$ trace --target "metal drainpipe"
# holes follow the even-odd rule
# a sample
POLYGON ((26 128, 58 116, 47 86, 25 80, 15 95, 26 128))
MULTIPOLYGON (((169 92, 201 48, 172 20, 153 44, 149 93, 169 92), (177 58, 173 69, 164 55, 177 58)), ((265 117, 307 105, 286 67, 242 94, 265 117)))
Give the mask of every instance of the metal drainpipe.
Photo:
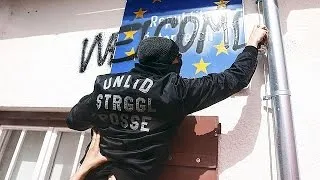
POLYGON ((271 99, 273 110, 275 141, 276 154, 278 177, 279 180, 299 180, 299 172, 297 160, 297 155, 296 151, 295 138, 291 106, 290 93, 287 76, 287 72, 280 25, 277 0, 263 0, 263 8, 264 18, 266 25, 269 29, 268 51, 269 63, 270 90, 271 94, 271 99))

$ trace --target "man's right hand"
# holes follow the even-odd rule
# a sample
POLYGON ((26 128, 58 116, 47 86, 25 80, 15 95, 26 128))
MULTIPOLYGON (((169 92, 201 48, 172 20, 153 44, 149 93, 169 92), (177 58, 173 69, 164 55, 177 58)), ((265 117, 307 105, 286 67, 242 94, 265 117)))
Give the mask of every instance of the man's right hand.
POLYGON ((253 46, 257 48, 258 48, 259 43, 264 43, 262 42, 267 41, 268 35, 268 30, 266 26, 265 25, 261 25, 259 26, 255 26, 252 31, 248 41, 247 46, 253 46))
MULTIPOLYGON (((82 164, 75 174, 69 179, 72 180, 84 180, 86 176, 89 172, 91 170, 108 161, 108 160, 105 156, 101 155, 99 146, 100 142, 100 134, 94 130, 93 133, 92 140, 90 144, 90 146, 84 160, 82 164)), ((114 178, 116 177, 113 176, 109 177, 109 180, 113 180, 112 178, 116 179, 114 178)))

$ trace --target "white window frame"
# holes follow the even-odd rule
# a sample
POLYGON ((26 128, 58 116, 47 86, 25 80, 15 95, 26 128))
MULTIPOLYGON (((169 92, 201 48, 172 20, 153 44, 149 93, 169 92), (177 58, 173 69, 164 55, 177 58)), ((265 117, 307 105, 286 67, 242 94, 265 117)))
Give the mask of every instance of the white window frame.
MULTIPOLYGON (((71 132, 75 133, 75 132, 79 133, 79 131, 75 131, 68 128, 58 127, 49 127, 27 126, 18 126, 4 125, 0 125, 0 164, 2 159, 4 152, 9 140, 13 130, 21 130, 20 136, 12 157, 10 164, 5 177, 5 180, 9 180, 11 177, 14 169, 22 146, 26 135, 27 131, 39 131, 46 132, 36 164, 35 168, 32 174, 32 180, 42 180, 49 179, 53 166, 53 164, 57 151, 60 141, 62 132, 71 132)), ((88 130, 80 133, 79 139, 75 156, 70 177, 76 172, 80 160, 80 156, 81 150, 83 146, 85 134, 91 132, 88 130)))

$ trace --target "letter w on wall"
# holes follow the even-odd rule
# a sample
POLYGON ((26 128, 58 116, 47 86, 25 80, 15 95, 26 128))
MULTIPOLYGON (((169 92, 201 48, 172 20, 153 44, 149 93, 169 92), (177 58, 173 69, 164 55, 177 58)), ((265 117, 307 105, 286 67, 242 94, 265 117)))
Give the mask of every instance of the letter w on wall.
MULTIPOLYGON (((83 40, 83 44, 81 58, 81 62, 79 72, 81 73, 85 72, 86 69, 88 64, 89 64, 92 54, 95 48, 97 47, 97 62, 98 66, 102 66, 104 64, 108 57, 109 60, 113 57, 115 46, 116 41, 118 34, 119 33, 113 33, 109 39, 105 50, 103 54, 102 50, 104 41, 103 35, 104 34, 100 33, 99 34, 95 36, 94 40, 87 54, 88 45, 89 41, 88 38, 87 38, 83 40)), ((110 60, 109 62, 108 60, 108 64, 110 64, 110 60)))

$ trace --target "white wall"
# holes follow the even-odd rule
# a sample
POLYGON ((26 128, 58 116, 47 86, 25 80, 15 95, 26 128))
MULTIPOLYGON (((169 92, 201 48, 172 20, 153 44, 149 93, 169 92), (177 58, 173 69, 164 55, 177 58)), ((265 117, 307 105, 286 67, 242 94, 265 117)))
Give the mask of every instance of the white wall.
POLYGON ((320 27, 320 0, 312 0, 303 1, 293 0, 289 2, 288 1, 279 3, 282 12, 282 23, 289 76, 292 94, 293 111, 298 151, 301 175, 305 179, 319 179, 320 163, 320 149, 319 142, 316 138, 320 136, 319 128, 320 130, 319 111, 319 106, 320 98, 318 94, 318 90, 320 87, 319 79, 320 75, 318 68, 320 65, 320 61, 319 46, 320 38, 318 30, 320 27))
POLYGON ((42 1, 38 0, 18 1, 9 1, 0 6, 0 34, 2 34, 0 44, 0 69, 1 73, 0 82, 1 89, 0 106, 44 107, 70 107, 76 103, 84 94, 90 93, 93 89, 93 85, 96 75, 101 74, 109 73, 110 69, 107 63, 100 67, 97 66, 96 56, 95 51, 85 73, 79 74, 80 61, 82 48, 82 42, 86 37, 90 40, 88 50, 94 38, 98 33, 102 32, 107 43, 111 33, 118 31, 121 21, 125 2, 116 0, 110 1, 97 0, 88 2, 83 0, 66 1, 42 1))
MULTIPOLYGON (((96 75, 111 71, 106 62, 101 68, 96 65, 95 53, 85 73, 79 73, 80 59, 83 39, 88 38, 92 40, 97 33, 103 32, 106 40, 111 33, 116 31, 120 27, 125 0, 94 0, 89 2, 82 0, 55 1, 33 0, 24 1, 12 0, 1 0, 0 6, 0 106, 7 107, 71 107, 85 94, 92 91, 92 85, 96 75)), ((292 93, 293 112, 296 131, 301 179, 310 180, 317 179, 320 168, 320 148, 317 144, 316 139, 320 134, 318 130, 320 126, 317 115, 317 103, 320 99, 316 92, 320 86, 317 79, 320 75, 316 68, 320 65, 320 56, 317 51, 318 43, 320 39, 318 33, 320 14, 320 0, 300 1, 296 0, 286 1, 279 0, 280 16, 288 67, 290 84, 292 93)), ((219 164, 219 175, 221 180, 243 179, 262 180, 268 180, 272 177, 271 172, 275 173, 273 161, 270 169, 270 159, 268 125, 266 102, 261 100, 265 92, 263 68, 265 62, 262 60, 253 78, 251 88, 237 95, 196 114, 201 115, 218 115, 223 128, 220 141, 219 164)), ((245 11, 247 34, 249 34, 251 26, 259 21, 254 0, 245 0, 245 11)))

